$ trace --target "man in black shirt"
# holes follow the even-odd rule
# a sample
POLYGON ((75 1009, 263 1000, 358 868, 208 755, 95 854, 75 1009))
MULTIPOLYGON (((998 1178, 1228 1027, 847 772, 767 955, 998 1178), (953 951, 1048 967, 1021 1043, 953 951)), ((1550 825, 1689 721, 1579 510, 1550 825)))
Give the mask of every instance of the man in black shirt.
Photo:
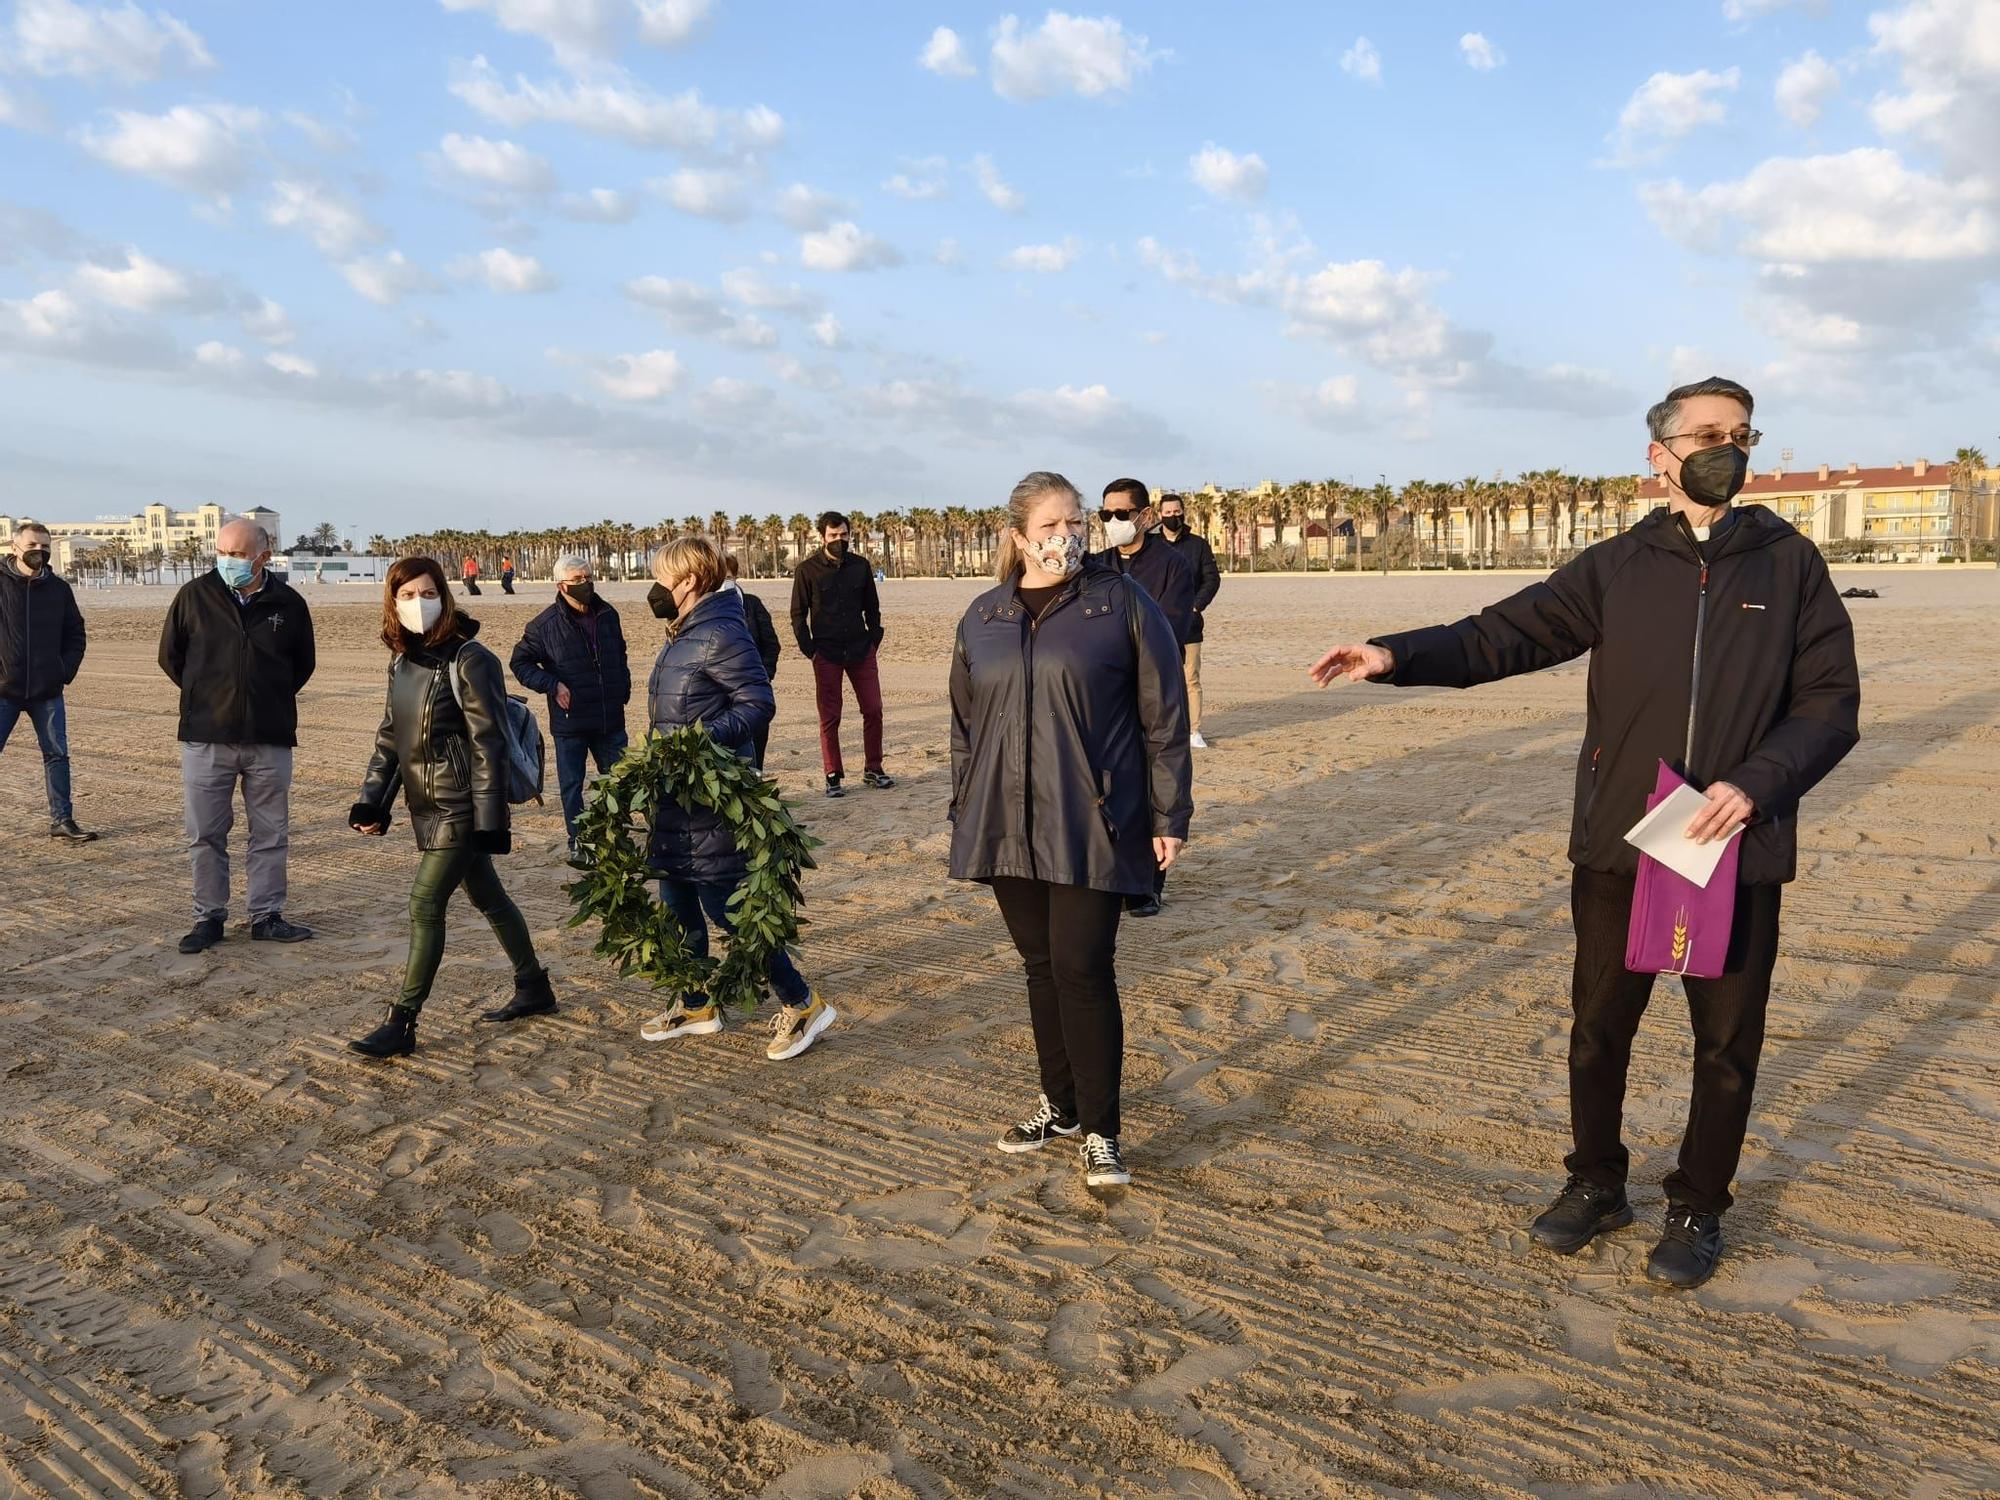
POLYGON ((1188 693, 1191 748, 1207 749, 1202 731, 1201 659, 1204 634, 1204 612, 1219 592, 1220 573, 1212 546, 1204 537, 1187 528, 1185 498, 1176 494, 1164 494, 1156 501, 1160 522, 1151 536, 1171 547, 1190 563, 1196 582, 1191 622, 1184 649, 1184 674, 1188 693))
POLYGON ((849 551, 850 527, 845 515, 829 511, 818 518, 822 547, 795 567, 790 619, 799 650, 813 663, 826 796, 842 797, 844 770, 839 735, 843 706, 842 678, 851 683, 863 718, 865 786, 888 788, 895 783, 883 770, 883 720, 877 654, 884 633, 873 568, 864 558, 849 551))

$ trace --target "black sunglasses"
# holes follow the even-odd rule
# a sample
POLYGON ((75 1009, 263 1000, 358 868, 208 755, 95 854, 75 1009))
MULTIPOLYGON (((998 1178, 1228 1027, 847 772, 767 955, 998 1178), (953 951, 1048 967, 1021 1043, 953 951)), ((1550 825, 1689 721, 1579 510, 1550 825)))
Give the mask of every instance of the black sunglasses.
POLYGON ((1099 508, 1098 515, 1101 521, 1108 521, 1119 519, 1132 519, 1139 513, 1134 509, 1117 510, 1106 508, 1099 508))

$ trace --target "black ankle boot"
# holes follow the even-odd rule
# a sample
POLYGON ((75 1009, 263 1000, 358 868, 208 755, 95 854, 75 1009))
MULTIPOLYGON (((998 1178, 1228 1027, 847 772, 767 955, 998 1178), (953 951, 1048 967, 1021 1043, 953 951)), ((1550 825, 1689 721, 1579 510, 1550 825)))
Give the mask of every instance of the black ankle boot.
POLYGON ((558 1008, 547 971, 543 969, 530 979, 516 979, 514 996, 507 1005, 482 1013, 481 1020, 488 1022, 507 1022, 526 1017, 554 1013, 558 1008))
POLYGON ((381 1059, 412 1054, 415 1050, 417 1011, 393 1005, 388 1008, 384 1021, 366 1036, 348 1043, 351 1049, 366 1056, 381 1059))
POLYGON ((1722 1230, 1719 1216, 1672 1203, 1667 1212, 1664 1233, 1649 1257, 1646 1274, 1651 1281, 1682 1289, 1701 1287, 1713 1274, 1722 1251, 1722 1230))

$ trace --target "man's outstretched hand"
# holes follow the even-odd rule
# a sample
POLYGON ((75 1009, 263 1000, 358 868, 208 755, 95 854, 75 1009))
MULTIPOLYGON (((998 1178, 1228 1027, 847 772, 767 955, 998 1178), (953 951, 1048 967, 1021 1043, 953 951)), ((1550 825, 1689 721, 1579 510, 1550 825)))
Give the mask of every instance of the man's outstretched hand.
POLYGON ((1393 653, 1383 647, 1370 644, 1349 644, 1333 647, 1310 669, 1309 676, 1321 687, 1329 686, 1342 679, 1359 682, 1385 676, 1393 670, 1395 663, 1393 653))
POLYGON ((1705 808, 1692 819, 1685 832, 1686 837, 1702 844, 1726 837, 1738 826, 1748 822, 1755 812, 1749 797, 1729 783, 1719 782, 1707 788, 1705 808))

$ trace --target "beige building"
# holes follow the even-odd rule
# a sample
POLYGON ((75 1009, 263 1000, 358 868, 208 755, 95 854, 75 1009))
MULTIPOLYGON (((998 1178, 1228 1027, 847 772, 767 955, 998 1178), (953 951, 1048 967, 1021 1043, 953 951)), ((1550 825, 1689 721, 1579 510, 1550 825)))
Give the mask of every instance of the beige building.
MULTIPOLYGON (((1962 542, 1992 539, 1994 486, 1990 479, 1975 475, 1970 489, 1954 493, 1949 466, 1920 459, 1877 468, 1820 466, 1815 470, 1753 472, 1737 499, 1766 506, 1828 551, 1868 553, 1880 560, 1931 562, 1958 554, 1962 542)), ((1664 485, 1651 478, 1639 487, 1641 511, 1665 502, 1664 485)))
MULTIPOLYGON (((101 517, 87 521, 58 521, 35 515, 31 518, 50 529, 52 540, 52 563, 60 573, 73 573, 108 543, 123 540, 129 567, 143 571, 177 563, 206 565, 213 558, 216 535, 235 514, 219 504, 208 503, 191 510, 177 510, 163 503, 153 503, 131 517, 101 517)), ((274 550, 282 548, 281 517, 276 511, 257 505, 243 515, 259 524, 270 537, 274 550)), ((19 522, 30 517, 0 513, 0 534, 10 538, 19 522)))

